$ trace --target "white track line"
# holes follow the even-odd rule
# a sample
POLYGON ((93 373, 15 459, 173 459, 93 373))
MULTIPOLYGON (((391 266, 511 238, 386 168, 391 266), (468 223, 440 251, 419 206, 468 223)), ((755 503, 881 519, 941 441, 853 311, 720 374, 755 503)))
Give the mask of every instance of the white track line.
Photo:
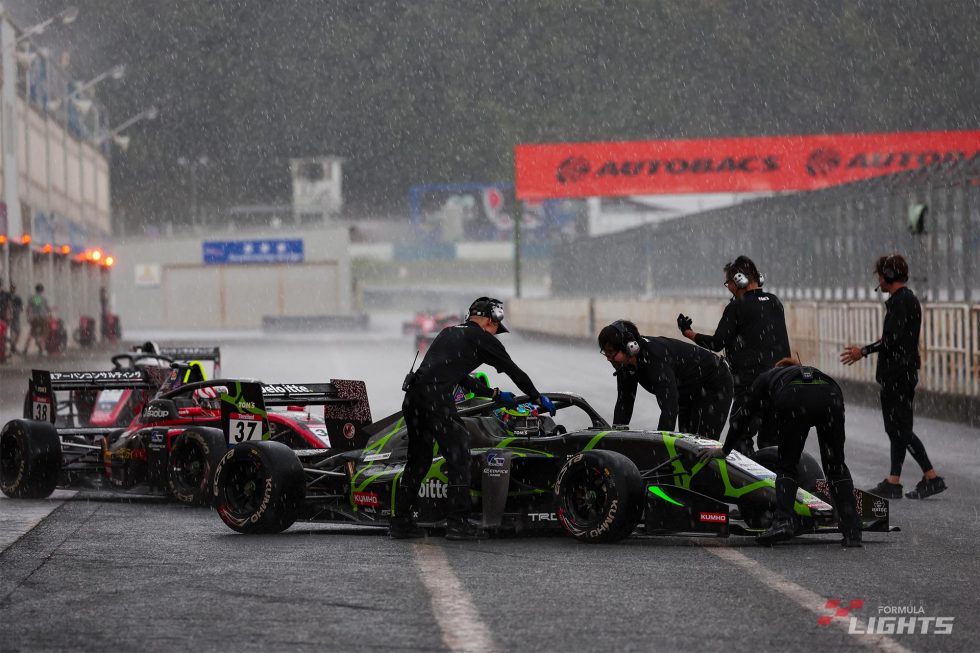
MULTIPOLYGON (((712 545, 704 545, 704 549, 714 555, 739 567, 768 587, 780 593, 800 606, 818 616, 827 615, 826 599, 807 589, 788 580, 734 549, 712 545)), ((851 634, 856 642, 872 650, 887 653, 912 653, 906 648, 893 639, 882 634, 851 634)), ((850 619, 834 619, 831 623, 847 632, 850 624, 850 619)), ((867 631, 867 621, 854 617, 860 625, 860 631, 867 631)))
POLYGON ((420 577, 430 595, 432 611, 442 633, 442 640, 451 651, 462 653, 496 653, 498 649, 491 636, 489 630, 481 620, 478 611, 450 566, 442 546, 435 545, 414 544, 415 561, 420 573, 420 577))
POLYGON ((63 504, 64 500, 72 498, 77 492, 56 490, 51 498, 36 500, 10 499, 6 497, 0 497, 0 552, 6 550, 24 535, 40 523, 52 512, 63 504))

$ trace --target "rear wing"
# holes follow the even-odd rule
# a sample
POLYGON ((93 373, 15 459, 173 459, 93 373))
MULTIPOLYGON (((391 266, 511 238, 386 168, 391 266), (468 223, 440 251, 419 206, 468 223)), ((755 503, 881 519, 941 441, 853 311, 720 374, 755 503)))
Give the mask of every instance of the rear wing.
POLYGON ((195 347, 163 347, 159 348, 159 354, 174 361, 213 361, 213 373, 213 377, 219 377, 221 372, 221 362, 220 347, 193 346, 195 347))
POLYGON ((371 411, 365 383, 359 380, 347 380, 331 379, 330 383, 300 384, 267 384, 262 387, 263 403, 267 407, 298 405, 323 405, 325 426, 334 449, 343 450, 362 449, 370 435, 364 428, 371 423, 371 411))
POLYGON ((150 390, 154 388, 144 370, 137 369, 129 370, 54 372, 36 369, 32 371, 24 407, 24 418, 55 423, 58 406, 55 393, 70 391, 88 391, 95 392, 106 389, 145 389, 150 390))

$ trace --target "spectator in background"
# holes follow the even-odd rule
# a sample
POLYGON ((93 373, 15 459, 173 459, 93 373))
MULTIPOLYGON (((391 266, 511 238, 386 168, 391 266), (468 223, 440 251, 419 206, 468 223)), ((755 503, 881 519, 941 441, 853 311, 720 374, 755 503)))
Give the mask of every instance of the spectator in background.
POLYGON ((24 349, 25 356, 30 348, 30 343, 34 342, 37 346, 39 354, 43 356, 49 328, 50 308, 44 293, 44 284, 36 284, 35 293, 29 300, 27 308, 27 317, 30 327, 29 337, 24 349))
POLYGON ((16 285, 11 282, 9 294, 9 311, 10 319, 7 321, 12 353, 16 353, 21 331, 21 315, 23 311, 23 301, 16 291, 16 285))

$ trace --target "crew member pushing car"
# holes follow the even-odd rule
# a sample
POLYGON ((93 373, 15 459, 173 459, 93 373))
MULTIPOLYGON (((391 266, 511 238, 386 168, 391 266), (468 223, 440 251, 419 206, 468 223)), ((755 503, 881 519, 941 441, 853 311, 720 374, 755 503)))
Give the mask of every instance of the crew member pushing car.
MULTIPOLYGON (((477 539, 480 531, 469 523, 470 503, 470 456, 467 431, 456 410, 453 390, 458 383, 470 387, 469 374, 481 364, 487 364, 508 375, 529 398, 554 415, 556 408, 549 398, 538 393, 529 377, 512 360, 503 346, 494 336, 508 331, 502 323, 504 316, 503 304, 497 299, 482 297, 471 304, 468 320, 462 324, 443 329, 432 342, 419 368, 406 379, 403 409, 408 436, 407 461, 397 489, 394 515, 390 524, 390 535, 395 538, 419 537, 425 533, 415 525, 412 515, 422 480, 432 461, 433 438, 445 459, 447 468, 449 509, 446 537, 450 539, 477 539)), ((492 397, 506 404, 516 405, 513 394, 495 389, 492 397)))
POLYGON ((616 370, 618 392, 614 413, 614 424, 628 425, 631 419, 638 386, 655 395, 661 411, 658 429, 672 431, 676 428, 680 431, 719 440, 727 417, 732 398, 733 382, 731 373, 726 363, 716 355, 703 348, 671 338, 641 336, 633 322, 619 320, 601 329, 598 338, 600 351, 616 370))
MULTIPOLYGON (((724 350, 734 378, 734 398, 731 414, 733 418, 744 405, 748 393, 755 379, 781 359, 791 355, 783 307, 777 296, 762 290, 763 277, 752 260, 745 256, 740 256, 724 266, 725 286, 734 297, 725 309, 713 336, 695 333, 692 328, 692 319, 682 314, 677 317, 677 325, 684 336, 699 345, 713 351, 724 350)), ((749 428, 752 435, 759 429, 758 448, 776 445, 768 420, 761 420, 761 431, 758 421, 749 428)), ((743 453, 751 453, 751 439, 747 438, 739 444, 743 453)))
POLYGON ((816 426, 822 465, 838 513, 839 529, 843 535, 842 546, 860 548, 862 536, 855 500, 853 482, 844 458, 845 426, 844 405, 842 391, 834 379, 816 368, 801 366, 796 359, 787 358, 777 363, 777 367, 758 376, 748 393, 742 410, 734 415, 723 447, 703 450, 700 455, 702 461, 726 457, 741 439, 751 436, 749 425, 753 417, 763 412, 771 412, 778 443, 778 457, 776 467, 776 513, 770 528, 757 538, 763 545, 792 538, 795 533, 793 518, 795 499, 798 487, 798 466, 810 428, 816 426))

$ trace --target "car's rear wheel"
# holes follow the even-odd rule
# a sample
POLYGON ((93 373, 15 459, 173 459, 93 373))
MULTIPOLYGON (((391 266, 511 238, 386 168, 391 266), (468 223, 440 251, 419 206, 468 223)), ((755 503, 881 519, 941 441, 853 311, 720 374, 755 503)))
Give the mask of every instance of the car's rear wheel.
POLYGON ((214 472, 227 449, 223 433, 220 429, 204 427, 192 427, 177 436, 172 443, 168 461, 168 477, 170 490, 175 499, 181 503, 197 505, 205 504, 209 501, 211 494, 210 490, 214 472))
POLYGON ((558 518, 568 533, 577 540, 590 543, 614 542, 629 536, 642 518, 643 500, 643 483, 636 465, 625 456, 616 452, 603 450, 591 450, 574 455, 560 470, 555 485, 558 518))
POLYGON ((296 519, 305 497, 305 480, 302 465, 289 447, 277 441, 244 442, 229 450, 217 466, 214 482, 215 507, 220 517, 230 528, 241 533, 278 533, 289 527, 296 519))
POLYGON ((50 424, 25 420, 12 420, 5 425, 0 433, 0 491, 11 498, 45 498, 53 492, 57 484, 61 468, 61 444, 56 430, 50 424))

